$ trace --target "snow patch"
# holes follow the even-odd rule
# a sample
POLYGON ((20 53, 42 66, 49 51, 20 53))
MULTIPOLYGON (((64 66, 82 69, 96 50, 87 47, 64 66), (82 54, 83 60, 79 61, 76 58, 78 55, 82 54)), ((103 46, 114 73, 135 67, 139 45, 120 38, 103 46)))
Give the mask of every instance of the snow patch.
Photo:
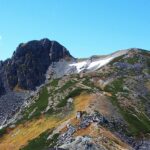
POLYGON ((113 58, 114 57, 112 57, 103 59, 90 63, 90 64, 87 69, 91 70, 89 69, 96 69, 94 70, 98 69, 103 66, 110 62, 113 58))
POLYGON ((127 50, 121 50, 123 51, 118 51, 112 54, 105 56, 105 57, 94 60, 92 57, 85 61, 74 63, 68 65, 71 67, 75 67, 77 71, 77 73, 79 73, 84 70, 89 71, 93 71, 98 69, 107 64, 115 58, 125 54, 129 51, 127 50))
POLYGON ((74 63, 69 65, 69 66, 73 67, 77 67, 76 68, 78 72, 82 71, 85 67, 87 63, 88 62, 84 61, 82 62, 74 63))
POLYGON ((75 73, 79 73, 83 71, 88 71, 86 72, 94 71, 104 66, 110 62, 115 58, 122 55, 126 54, 129 51, 127 50, 121 50, 109 55, 103 56, 99 56, 99 58, 90 57, 89 59, 83 61, 77 62, 76 61, 78 60, 73 59, 69 61, 67 61, 63 59, 57 62, 53 62, 53 64, 49 66, 49 67, 46 74, 46 81, 47 81, 51 78, 59 78, 65 75, 73 74, 75 73))
POLYGON ((75 63, 68 65, 71 67, 76 67, 78 73, 79 73, 84 70, 87 69, 85 70, 91 71, 96 70, 110 62, 114 57, 107 57, 109 58, 105 58, 94 61, 89 59, 89 60, 81 62, 75 63))

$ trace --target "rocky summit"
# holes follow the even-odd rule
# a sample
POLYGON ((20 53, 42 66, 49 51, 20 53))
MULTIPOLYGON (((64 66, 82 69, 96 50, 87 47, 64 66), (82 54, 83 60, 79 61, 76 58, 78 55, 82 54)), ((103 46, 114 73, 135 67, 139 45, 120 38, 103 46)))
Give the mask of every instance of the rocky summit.
POLYGON ((150 149, 150 52, 146 50, 134 48, 117 51, 109 55, 94 55, 89 58, 74 58, 65 47, 55 41, 51 41, 48 39, 36 40, 25 43, 19 45, 11 58, 4 61, 0 61, 0 144, 0 150, 59 150, 146 150, 150 149))
POLYGON ((8 82, 8 86, 12 89, 16 87, 16 86, 23 89, 28 90, 34 90, 34 89, 45 81, 45 74, 49 66, 54 62, 56 62, 62 59, 72 58, 72 57, 65 47, 64 47, 57 42, 55 41, 51 41, 47 39, 43 39, 39 41, 34 40, 27 43, 22 43, 18 46, 11 59, 6 60, 6 61, 1 63, 1 67, 4 68, 3 74, 6 76, 6 82, 8 82))

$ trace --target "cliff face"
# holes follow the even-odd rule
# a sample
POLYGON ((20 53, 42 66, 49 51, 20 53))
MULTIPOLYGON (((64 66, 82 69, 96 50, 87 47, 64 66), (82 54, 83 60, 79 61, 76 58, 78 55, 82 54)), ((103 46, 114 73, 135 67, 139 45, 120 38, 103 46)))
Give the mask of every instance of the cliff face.
POLYGON ((34 40, 24 44, 20 44, 17 48, 12 57, 12 58, 4 62, 3 63, 3 67, 4 69, 3 74, 5 74, 6 78, 7 81, 10 88, 11 89, 15 88, 16 86, 22 89, 29 90, 34 90, 36 86, 38 86, 42 84, 45 80, 45 74, 48 68, 52 63, 52 62, 56 62, 60 60, 60 59, 64 59, 68 57, 72 59, 72 57, 65 47, 62 46, 62 45, 55 41, 51 41, 47 39, 43 39, 39 41, 34 40))
POLYGON ((0 95, 4 94, 5 93, 5 89, 2 81, 0 78, 0 95))

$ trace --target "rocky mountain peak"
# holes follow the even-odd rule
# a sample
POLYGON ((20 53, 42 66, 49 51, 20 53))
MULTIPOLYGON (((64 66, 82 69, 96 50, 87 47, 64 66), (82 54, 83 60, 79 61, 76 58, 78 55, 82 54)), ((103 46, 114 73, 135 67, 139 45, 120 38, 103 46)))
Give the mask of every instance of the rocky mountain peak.
MULTIPOLYGON (((58 57, 62 57, 62 58, 66 56, 72 57, 67 49, 56 41, 50 41, 49 39, 45 38, 40 40, 35 40, 27 42, 28 43, 23 43, 19 44, 19 45, 14 53, 13 57, 21 57, 29 53, 33 53, 31 54, 36 55, 47 53, 47 56, 49 56, 49 54, 57 55, 58 53, 58 57)), ((55 57, 58 61, 57 56, 55 56, 54 61, 56 61, 55 59, 55 57)))
POLYGON ((48 68, 53 62, 57 62, 62 59, 71 58, 73 58, 70 54, 68 50, 63 46, 57 42, 55 41, 50 41, 49 39, 45 38, 46 39, 36 40, 30 41, 26 43, 21 43, 17 48, 12 57, 9 61, 5 61, 4 72, 6 76, 7 81, 11 89, 15 88, 16 86, 22 89, 32 90, 34 89, 45 81, 45 74, 48 68))

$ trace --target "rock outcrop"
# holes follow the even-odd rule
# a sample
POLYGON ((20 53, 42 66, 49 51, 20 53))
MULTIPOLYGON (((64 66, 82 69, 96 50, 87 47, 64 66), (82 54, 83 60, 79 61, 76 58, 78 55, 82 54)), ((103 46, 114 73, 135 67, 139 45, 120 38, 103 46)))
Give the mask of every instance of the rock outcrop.
POLYGON ((55 41, 51 41, 47 39, 43 39, 39 41, 35 40, 27 43, 23 43, 18 46, 11 59, 8 60, 3 63, 4 71, 3 73, 7 76, 6 77, 10 89, 14 89, 17 86, 19 88, 27 90, 33 90, 38 86, 42 84, 45 80, 45 75, 48 68, 53 62, 57 62, 62 59, 67 59, 72 57, 67 49, 57 42, 55 41))

